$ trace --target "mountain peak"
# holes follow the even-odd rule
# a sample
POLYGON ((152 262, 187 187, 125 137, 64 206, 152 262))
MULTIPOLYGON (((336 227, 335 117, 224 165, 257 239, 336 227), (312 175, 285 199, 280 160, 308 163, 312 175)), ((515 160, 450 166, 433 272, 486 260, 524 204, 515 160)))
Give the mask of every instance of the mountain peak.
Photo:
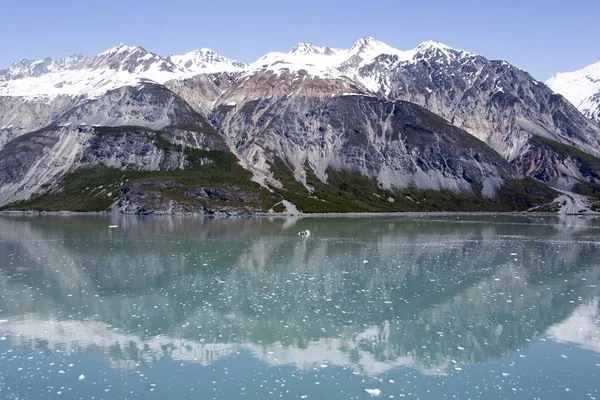
POLYGON ((422 48, 433 48, 448 49, 452 50, 452 48, 438 41, 434 40, 430 40, 420 43, 417 47, 417 49, 422 48))
POLYGON ((358 59, 360 60, 359 64, 364 64, 370 62, 380 55, 390 55, 397 56, 398 60, 405 61, 412 58, 413 53, 399 50, 390 46, 389 45, 370 36, 365 36, 358 40, 352 47, 349 52, 350 57, 349 59, 351 64, 356 65, 358 59))
POLYGON ((452 60, 456 61, 464 55, 472 54, 462 50, 455 49, 442 43, 438 41, 433 40, 429 40, 421 43, 412 51, 421 58, 436 58, 440 57, 444 58, 448 60, 452 60))
POLYGON ((295 54, 293 55, 302 54, 309 54, 314 52, 317 48, 317 46, 316 46, 311 43, 307 42, 302 42, 295 46, 289 53, 290 54, 295 54))
POLYGON ((110 55, 114 55, 122 53, 132 53, 138 51, 147 52, 143 47, 139 46, 135 46, 127 45, 123 43, 119 43, 119 44, 99 54, 97 57, 105 56, 110 55))
POLYGON ((197 73, 205 73, 235 70, 245 67, 245 64, 235 60, 231 60, 216 52, 208 48, 202 48, 180 55, 171 55, 166 59, 171 62, 183 71, 197 73))
POLYGON ((385 48, 386 47, 393 49, 386 44, 378 40, 371 36, 365 36, 361 38, 352 46, 351 51, 363 51, 367 49, 385 48))
POLYGON ((366 36, 362 37, 356 42, 354 46, 361 45, 366 45, 370 44, 381 43, 380 41, 371 36, 366 36))
POLYGON ((315 55, 322 55, 329 56, 334 55, 339 53, 341 51, 338 49, 333 49, 329 47, 323 46, 317 46, 311 43, 307 42, 302 42, 295 46, 288 54, 296 56, 315 55))

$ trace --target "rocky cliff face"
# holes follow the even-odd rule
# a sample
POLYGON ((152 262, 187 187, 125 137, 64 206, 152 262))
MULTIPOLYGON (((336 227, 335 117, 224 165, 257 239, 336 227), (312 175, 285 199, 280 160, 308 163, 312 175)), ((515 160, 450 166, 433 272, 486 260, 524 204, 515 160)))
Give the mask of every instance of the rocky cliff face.
POLYGON ((440 44, 433 43, 421 46, 410 62, 400 62, 397 56, 382 55, 357 71, 357 79, 383 97, 414 102, 447 119, 453 124, 466 130, 483 141, 510 161, 517 159, 532 136, 540 136, 577 147, 591 154, 600 155, 600 127, 582 116, 573 106, 526 72, 503 61, 491 61, 481 56, 445 47, 440 44))
POLYGON ((47 101, 31 101, 22 97, 14 97, 0 96, 0 149, 11 140, 21 135, 41 129, 49 125, 69 110, 81 103, 84 99, 77 97, 67 96, 63 95, 47 101))
POLYGON ((213 121, 248 168, 254 171, 257 177, 270 181, 274 180, 273 158, 282 158, 298 180, 306 183, 307 174, 313 172, 322 182, 327 182, 329 169, 358 172, 362 175, 375 179, 381 188, 394 188, 447 189, 466 194, 474 194, 473 186, 482 187, 485 196, 492 197, 505 180, 514 178, 514 171, 506 161, 478 140, 417 105, 403 102, 391 102, 379 98, 360 94, 357 87, 343 80, 325 80, 304 75, 266 73, 262 75, 255 75, 241 85, 252 87, 250 98, 239 95, 237 86, 229 98, 233 99, 218 107, 212 115, 213 121))

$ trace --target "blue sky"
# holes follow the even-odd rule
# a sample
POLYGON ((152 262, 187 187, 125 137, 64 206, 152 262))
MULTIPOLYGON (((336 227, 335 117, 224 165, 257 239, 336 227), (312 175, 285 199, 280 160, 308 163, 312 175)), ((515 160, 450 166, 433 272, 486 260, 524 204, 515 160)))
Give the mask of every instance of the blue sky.
POLYGON ((470 0, 424 0, 266 1, 119 0, 2 0, 0 4, 0 70, 19 58, 58 58, 80 52, 93 56, 119 43, 139 45, 163 56, 187 52, 201 47, 208 47, 230 58, 250 63, 269 51, 288 51, 297 43, 306 41, 319 45, 348 48, 360 37, 370 35, 399 49, 408 50, 423 41, 432 39, 494 59, 504 59, 528 71, 539 80, 546 80, 556 72, 575 70, 600 60, 600 1, 568 0, 506 0, 502 1, 470 0))

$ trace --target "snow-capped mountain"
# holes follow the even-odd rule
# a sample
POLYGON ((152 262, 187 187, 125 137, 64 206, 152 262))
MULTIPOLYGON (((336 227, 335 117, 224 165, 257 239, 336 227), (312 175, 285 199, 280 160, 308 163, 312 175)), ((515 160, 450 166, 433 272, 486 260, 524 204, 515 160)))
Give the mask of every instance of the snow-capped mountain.
POLYGON ((47 99, 62 95, 73 96, 83 96, 95 98, 111 90, 126 86, 136 86, 147 80, 162 84, 169 80, 180 79, 202 73, 207 73, 238 70, 244 67, 244 64, 226 58, 208 49, 202 49, 179 56, 175 55, 164 58, 141 47, 120 44, 101 53, 92 59, 84 55, 76 55, 56 61, 50 59, 40 60, 20 60, 7 69, 0 71, 0 96, 11 96, 24 97, 31 100, 36 98, 47 99))
POLYGON ((359 68, 371 62, 380 55, 394 56, 399 60, 406 61, 410 60, 417 50, 401 51, 371 37, 362 37, 349 49, 342 49, 316 46, 306 42, 300 43, 287 53, 273 52, 267 54, 248 66, 245 72, 252 73, 259 71, 284 71, 297 72, 302 70, 313 76, 333 78, 354 77, 359 68))
POLYGON ((235 60, 231 60, 217 53, 210 49, 203 48, 181 55, 172 55, 166 58, 180 69, 180 70, 192 73, 210 73, 228 71, 234 71, 242 69, 246 66, 245 64, 235 60))
POLYGON ((0 82, 19 79, 29 77, 37 77, 52 72, 72 70, 78 69, 89 63, 90 59, 85 54, 77 54, 55 61, 48 58, 41 60, 19 60, 14 63, 8 68, 0 71, 0 82))
POLYGON ((546 83, 551 89, 565 97, 585 115, 590 118, 600 122, 600 62, 598 62, 576 71, 564 73, 559 73, 550 78, 546 83))
POLYGON ((204 48, 181 55, 172 55, 164 57, 148 51, 142 47, 120 44, 92 58, 79 54, 56 61, 50 59, 38 60, 19 60, 7 69, 0 71, 0 96, 21 96, 29 99, 54 97, 59 95, 96 97, 108 91, 124 86, 135 86, 146 80, 162 84, 169 80, 186 78, 203 73, 235 72, 240 71, 250 74, 260 71, 295 71, 306 70, 310 75, 332 78, 358 78, 358 70, 383 55, 392 59, 396 64, 410 61, 418 54, 433 47, 446 51, 447 47, 435 42, 425 42, 413 50, 405 51, 398 50, 371 37, 363 37, 349 49, 342 49, 315 46, 309 43, 301 43, 287 53, 270 52, 249 65, 227 58, 209 49, 204 48))
POLYGON ((103 52, 94 58, 85 68, 89 70, 113 70, 121 72, 127 72, 134 75, 142 75, 149 72, 166 72, 173 73, 177 71, 177 66, 156 54, 149 52, 141 46, 132 46, 120 44, 115 47, 103 52))

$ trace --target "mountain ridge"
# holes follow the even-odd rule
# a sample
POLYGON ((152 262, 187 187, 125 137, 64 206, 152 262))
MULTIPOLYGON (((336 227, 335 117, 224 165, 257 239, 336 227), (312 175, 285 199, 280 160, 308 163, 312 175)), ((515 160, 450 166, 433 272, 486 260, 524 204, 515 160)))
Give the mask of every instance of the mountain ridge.
POLYGON ((347 50, 301 43, 286 53, 272 52, 247 65, 233 61, 205 48, 177 56, 162 57, 139 46, 118 45, 91 59, 83 68, 65 62, 63 71, 46 70, 0 83, 0 202, 5 205, 17 200, 36 205, 91 204, 125 212, 190 212, 194 210, 232 210, 249 200, 255 210, 291 204, 304 211, 485 210, 529 209, 550 202, 557 193, 535 179, 562 191, 581 190, 594 194, 594 183, 600 176, 600 126, 582 115, 574 106, 518 67, 429 40, 408 51, 397 50, 371 37, 363 37, 347 50), (110 182, 110 196, 98 203, 83 182, 88 173, 101 189, 103 178, 110 182), (88 198, 65 201, 65 194, 88 198), (122 170, 130 184, 118 178, 122 170), (443 203, 440 196, 454 200, 443 203))
MULTIPOLYGON (((204 73, 232 72, 241 71, 247 72, 259 69, 265 65, 276 69, 297 67, 301 69, 313 66, 317 75, 324 73, 339 77, 347 73, 349 67, 358 67, 382 54, 394 55, 405 61, 409 61, 415 54, 424 49, 438 48, 442 51, 466 52, 452 48, 435 41, 422 42, 412 50, 404 51, 396 49, 370 36, 366 36, 358 40, 350 49, 339 49, 302 42, 286 53, 270 52, 249 64, 226 58, 210 49, 202 48, 180 55, 161 56, 140 46, 127 45, 122 43, 104 51, 92 58, 82 54, 78 54, 54 61, 48 58, 41 60, 18 60, 6 69, 0 70, 0 96, 21 96, 30 98, 61 95, 87 95, 92 97, 118 87, 137 84, 140 79, 150 79, 161 84, 173 79, 181 79, 204 73), (86 70, 95 71, 103 69, 129 74, 126 78, 122 76, 115 77, 115 85, 105 84, 101 85, 87 84, 79 87, 70 81, 82 81, 81 73, 86 70)), ((107 80, 105 76, 97 77, 91 75, 90 79, 103 82, 107 80)))

